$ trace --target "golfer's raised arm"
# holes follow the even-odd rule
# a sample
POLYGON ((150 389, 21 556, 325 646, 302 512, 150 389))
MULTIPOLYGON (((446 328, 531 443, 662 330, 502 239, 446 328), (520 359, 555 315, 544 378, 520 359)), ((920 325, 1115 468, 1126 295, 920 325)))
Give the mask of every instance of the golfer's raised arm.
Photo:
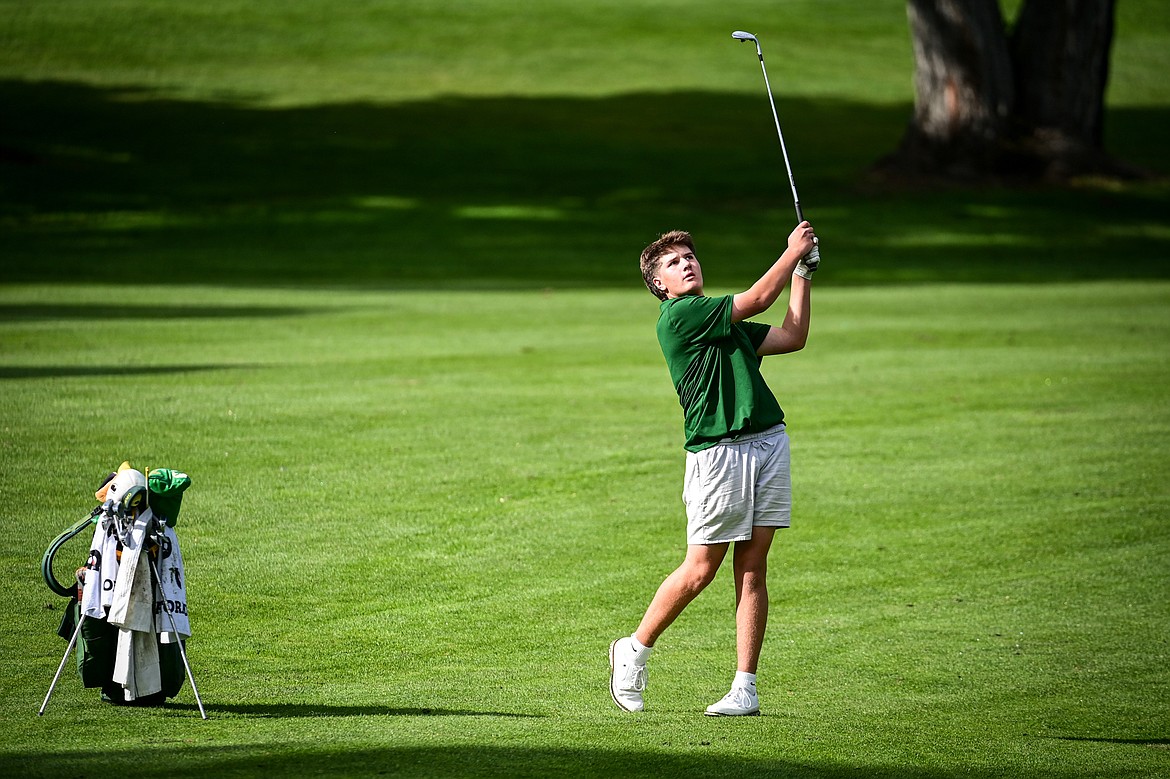
POLYGON ((732 307, 732 321, 736 322, 748 319, 765 311, 776 301, 791 277, 794 269, 802 257, 813 248, 815 234, 810 224, 806 220, 797 226, 789 236, 787 248, 766 273, 747 290, 734 296, 732 307))
POLYGON ((795 273, 792 278, 792 286, 789 298, 789 306, 784 322, 780 327, 772 326, 756 353, 760 356, 764 356, 791 353, 803 349, 807 343, 811 312, 811 280, 795 273))

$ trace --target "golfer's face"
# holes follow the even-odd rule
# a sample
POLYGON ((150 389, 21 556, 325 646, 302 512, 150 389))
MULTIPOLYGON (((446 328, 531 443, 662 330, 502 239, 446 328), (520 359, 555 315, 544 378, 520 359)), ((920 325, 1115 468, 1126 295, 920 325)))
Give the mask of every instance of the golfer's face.
POLYGON ((700 264, 692 251, 685 246, 676 245, 662 258, 657 277, 669 298, 674 298, 702 293, 703 279, 700 264))

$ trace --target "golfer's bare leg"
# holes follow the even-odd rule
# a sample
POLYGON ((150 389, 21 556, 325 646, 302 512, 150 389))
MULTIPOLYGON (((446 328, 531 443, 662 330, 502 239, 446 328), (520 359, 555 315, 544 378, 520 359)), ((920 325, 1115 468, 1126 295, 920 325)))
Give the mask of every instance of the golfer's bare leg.
POLYGON ((737 671, 756 674, 767 623, 769 602, 766 579, 768 554, 776 529, 758 526, 753 529, 753 538, 748 541, 736 542, 733 554, 733 562, 736 596, 737 650, 737 671))
POLYGON ((713 580, 730 544, 725 544, 689 545, 686 557, 683 563, 665 579, 658 589, 634 636, 645 646, 653 646, 657 639, 695 597, 713 580))

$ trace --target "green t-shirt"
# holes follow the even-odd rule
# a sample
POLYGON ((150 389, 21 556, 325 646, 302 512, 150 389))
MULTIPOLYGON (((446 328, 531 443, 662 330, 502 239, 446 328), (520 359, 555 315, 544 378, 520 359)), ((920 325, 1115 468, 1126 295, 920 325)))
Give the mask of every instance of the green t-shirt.
POLYGON ((661 302, 657 335, 684 413, 685 450, 698 452, 727 437, 763 431, 784 421, 782 409, 759 371, 762 358, 755 354, 770 329, 769 325, 750 322, 732 323, 732 297, 685 296, 661 302))

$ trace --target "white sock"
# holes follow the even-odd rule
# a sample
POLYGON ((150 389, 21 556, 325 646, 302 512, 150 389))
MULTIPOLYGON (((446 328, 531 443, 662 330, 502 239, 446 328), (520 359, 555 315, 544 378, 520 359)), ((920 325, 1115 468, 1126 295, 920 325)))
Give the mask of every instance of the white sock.
POLYGON ((630 640, 632 646, 635 651, 634 662, 635 665, 645 665, 654 647, 645 646, 632 634, 630 640))
POLYGON ((754 694, 756 691, 756 674, 737 671, 733 683, 733 687, 740 687, 748 690, 754 694))

